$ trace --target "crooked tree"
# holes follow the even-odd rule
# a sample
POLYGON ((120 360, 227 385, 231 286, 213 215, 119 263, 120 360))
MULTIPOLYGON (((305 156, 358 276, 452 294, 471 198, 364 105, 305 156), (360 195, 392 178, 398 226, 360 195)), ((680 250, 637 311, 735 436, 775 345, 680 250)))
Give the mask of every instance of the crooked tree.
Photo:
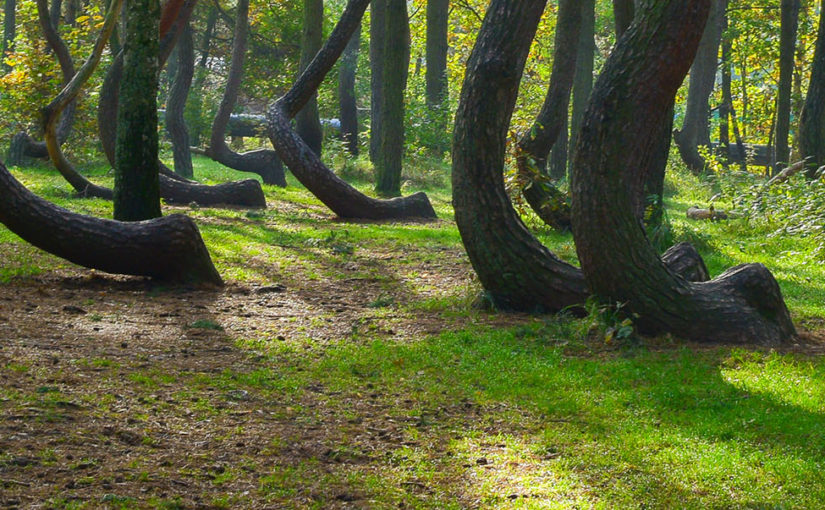
POLYGON ((655 148, 656 140, 652 135, 668 113, 676 93, 696 53, 711 6, 711 0, 642 0, 636 20, 609 57, 593 92, 574 157, 571 187, 573 227, 580 263, 590 289, 606 303, 624 303, 642 332, 650 334, 668 333, 699 342, 753 343, 772 345, 786 342, 796 334, 777 282, 762 264, 736 266, 710 282, 690 283, 669 270, 652 247, 632 210, 632 202, 625 183, 634 181, 655 148))

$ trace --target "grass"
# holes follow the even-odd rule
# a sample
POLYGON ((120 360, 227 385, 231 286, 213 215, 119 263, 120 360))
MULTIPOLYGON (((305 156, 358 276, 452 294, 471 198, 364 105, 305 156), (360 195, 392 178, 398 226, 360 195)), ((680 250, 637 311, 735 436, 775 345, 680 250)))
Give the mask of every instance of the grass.
MULTIPOLYGON (((426 288, 414 276, 428 266, 439 272, 444 253, 462 250, 450 207, 450 191, 443 176, 427 189, 441 220, 430 224, 341 223, 329 220, 322 205, 291 178, 288 189, 265 187, 270 208, 265 211, 186 209, 198 223, 218 269, 228 280, 256 285, 283 283, 291 290, 303 281, 327 283, 348 278, 372 278, 386 289, 363 305, 369 315, 353 325, 351 334, 324 341, 309 334, 297 341, 262 330, 240 337, 211 318, 183 324, 183 329, 222 333, 258 362, 255 368, 230 366, 217 373, 197 372, 166 373, 142 364, 132 372, 125 364, 98 357, 87 363, 120 385, 132 385, 147 406, 157 406, 165 387, 181 384, 162 411, 189 413, 198 424, 230 418, 238 405, 275 405, 268 414, 295 426, 298 434, 324 429, 318 452, 286 463, 278 462, 303 436, 267 436, 267 447, 240 465, 222 467, 208 475, 218 495, 203 496, 216 507, 256 507, 262 502, 277 507, 323 508, 347 503, 378 508, 816 508, 825 506, 825 367, 821 357, 736 348, 697 349, 669 338, 643 341, 631 335, 607 346, 604 332, 621 325, 621 316, 595 308, 588 318, 530 316, 510 321, 510 326, 490 327, 470 305, 478 290, 472 282, 441 289, 426 288), (461 318, 461 326, 436 334, 398 340, 373 322, 416 313, 432 314, 446 321, 461 318)), ((667 204, 673 239, 694 241, 716 275, 734 263, 763 262, 775 273, 796 322, 817 326, 825 315, 825 269, 816 258, 816 239, 772 236, 742 220, 714 223, 688 222, 683 215, 689 205, 707 205, 714 187, 678 171, 670 176, 667 204)), ((64 262, 35 250, 0 228, 1 281, 6 282, 68 267, 64 262)), ((31 190, 71 210, 108 217, 112 206, 104 201, 71 199, 68 188, 45 167, 13 171, 31 190)), ((145 501, 139 495, 105 492, 84 504, 55 491, 52 507, 185 507, 173 494, 145 501)), ((2 387, 1 400, 61 410, 62 388, 41 382, 33 394, 2 387)), ((246 177, 196 157, 196 174, 208 183, 246 177)), ((566 260, 576 260, 571 237, 537 228, 539 237, 566 260)), ((26 363, 8 359, 0 372, 24 375, 35 370, 26 363)), ((165 475, 148 464, 134 470, 145 483, 165 475)), ((236 433, 213 441, 234 444, 245 431, 239 424, 236 433)), ((112 184, 104 169, 89 169, 97 182, 112 184)), ((142 447, 155 448, 155 435, 145 436, 142 447)), ((87 320, 98 324, 110 316, 94 313, 87 320)), ((55 451, 43 449, 41 455, 53 462, 55 451)))

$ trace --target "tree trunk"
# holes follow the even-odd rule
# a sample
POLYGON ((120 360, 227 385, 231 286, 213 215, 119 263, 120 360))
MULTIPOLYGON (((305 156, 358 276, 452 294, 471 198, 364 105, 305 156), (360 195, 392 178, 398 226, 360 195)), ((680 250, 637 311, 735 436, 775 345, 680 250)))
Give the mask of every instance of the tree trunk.
POLYGON ((548 177, 546 167, 547 158, 561 131, 567 129, 566 122, 571 90, 576 72, 577 50, 582 14, 579 0, 560 0, 555 32, 554 51, 555 56, 549 87, 541 110, 531 128, 521 135, 518 143, 517 156, 517 165, 520 178, 524 184, 522 190, 523 196, 536 214, 547 224, 557 230, 565 230, 570 228, 570 210, 566 195, 557 189, 548 177))
POLYGON ((737 266, 711 282, 690 283, 667 268, 651 246, 632 211, 630 198, 624 190, 624 183, 631 181, 655 148, 655 136, 650 136, 663 121, 696 52, 711 5, 710 0, 643 0, 637 20, 609 58, 593 93, 574 158, 572 179, 573 225, 579 259, 590 289, 606 303, 624 303, 642 333, 650 334, 670 333, 698 342, 755 343, 769 345, 784 343, 796 334, 777 283, 768 270, 760 264, 737 266))
POLYGON ((193 36, 191 26, 187 24, 177 45, 177 57, 178 65, 174 80, 170 89, 165 115, 166 123, 166 128, 171 138, 173 146, 174 169, 177 174, 189 180, 194 177, 190 148, 190 136, 184 118, 184 113, 186 101, 191 86, 194 73, 194 51, 193 36))
POLYGON ((790 164, 790 151, 788 142, 790 127, 791 105, 791 97, 793 82, 794 64, 800 5, 800 0, 781 0, 781 23, 780 46, 780 78, 778 86, 775 141, 776 153, 776 165, 773 170, 774 175, 790 164))
POLYGON ((341 59, 338 90, 339 100, 339 113, 341 125, 340 135, 348 152, 355 157, 359 154, 358 133, 358 116, 355 87, 358 58, 361 36, 361 28, 360 23, 348 44, 341 59))
POLYGON ((716 76, 722 23, 722 2, 718 0, 712 0, 711 12, 706 25, 695 60, 691 68, 686 111, 682 129, 674 132, 674 139, 679 149, 680 155, 690 171, 697 175, 705 170, 705 162, 698 150, 699 146, 710 147, 710 129, 709 125, 710 115, 709 98, 713 90, 716 76))
POLYGON ((384 0, 386 4, 384 61, 383 66, 383 102, 381 110, 382 141, 375 167, 376 179, 375 191, 380 195, 391 197, 400 195, 401 176, 404 151, 404 115, 405 109, 404 98, 408 74, 410 54, 409 25, 405 0, 384 0))
POLYGON ((218 12, 216 7, 212 6, 209 11, 207 16, 206 25, 201 43, 200 56, 196 70, 193 84, 189 96, 185 113, 187 125, 189 128, 191 138, 190 145, 195 146, 200 146, 205 126, 203 119, 203 90, 205 81, 208 74, 208 70, 207 66, 210 52, 210 47, 217 18, 218 12))
POLYGON ((282 163, 273 150, 258 150, 240 154, 230 149, 227 145, 225 139, 225 132, 242 83, 244 69, 243 69, 248 39, 249 26, 248 22, 249 0, 239 0, 234 35, 230 68, 222 100, 214 118, 211 131, 210 145, 206 152, 209 157, 222 164, 237 170, 255 173, 261 176, 264 183, 285 187, 286 183, 282 163))
MULTIPOLYGON (((301 43, 301 57, 299 71, 304 71, 309 65, 311 61, 320 49, 323 41, 323 21, 324 9, 323 0, 303 0, 304 9, 302 38, 301 43)), ((323 137, 317 103, 317 93, 313 95, 307 103, 295 117, 296 125, 296 131, 312 151, 317 155, 321 156, 323 137)))
POLYGON ((383 131, 382 121, 383 115, 381 110, 383 103, 383 76, 386 18, 386 0, 376 0, 371 2, 370 13, 370 42, 371 98, 370 104, 371 112, 369 157, 373 163, 377 163, 381 145, 381 139, 383 131))
POLYGON ((448 92, 447 64, 448 44, 448 30, 449 0, 429 0, 427 4, 426 41, 426 101, 432 116, 432 120, 437 123, 439 136, 428 149, 436 156, 441 157, 448 148, 445 135, 446 127, 445 103, 448 92))
POLYGON ((825 164, 825 4, 821 3, 819 26, 816 42, 809 86, 799 124, 799 131, 800 151, 803 158, 812 158, 806 162, 807 168, 806 172, 809 179, 816 179, 816 170, 825 164))
POLYGON ((582 15, 577 53, 576 74, 574 79, 571 118, 569 154, 574 152, 577 141, 578 134, 592 88, 593 82, 595 43, 595 0, 581 0, 582 15))
POLYGON ((563 112, 563 126, 556 141, 551 151, 549 159, 549 174, 552 180, 561 180, 566 178, 567 174, 568 161, 569 129, 569 111, 563 112))
POLYGON ((613 5, 615 26, 616 40, 620 38, 629 27, 632 22, 635 15, 635 9, 634 0, 613 0, 613 5))
POLYGON ((128 0, 126 7, 123 56, 123 75, 120 85, 114 172, 114 219, 122 221, 140 221, 161 216, 158 155, 157 113, 159 34, 160 0, 128 0))
POLYGON ((289 91, 269 108, 267 114, 268 134, 277 152, 298 180, 336 214, 344 218, 389 219, 434 218, 435 213, 425 193, 417 193, 407 197, 388 200, 378 200, 367 197, 338 177, 324 165, 315 153, 311 151, 297 134, 290 127, 290 120, 314 95, 319 85, 343 51, 359 23, 370 0, 349 0, 342 16, 326 43, 289 91))
POLYGON ((5 0, 4 5, 4 28, 2 48, 2 54, 0 54, 0 68, 3 74, 7 74, 12 69, 5 61, 7 54, 12 52, 16 35, 16 0, 5 0))
POLYGON ((195 223, 188 217, 177 214, 144 222, 128 223, 102 219, 74 213, 43 200, 25 189, 0 162, 0 193, 4 198, 0 203, 0 222, 27 242, 50 253, 82 266, 111 273, 150 277, 169 282, 202 283, 221 286, 223 282, 215 269, 195 223))

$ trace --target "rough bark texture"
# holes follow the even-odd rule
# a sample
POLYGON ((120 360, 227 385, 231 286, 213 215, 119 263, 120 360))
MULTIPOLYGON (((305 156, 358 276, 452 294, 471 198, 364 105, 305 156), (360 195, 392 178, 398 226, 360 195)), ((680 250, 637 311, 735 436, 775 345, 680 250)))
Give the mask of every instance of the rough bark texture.
POLYGON ((560 132, 559 136, 551 151, 549 158, 549 174, 552 179, 559 180, 566 178, 567 174, 568 162, 569 128, 569 112, 565 111, 563 114, 563 127, 560 132))
POLYGON ((616 39, 618 40, 624 33, 630 25, 633 20, 635 13, 635 9, 634 0, 613 0, 614 15, 616 39))
POLYGON ((184 117, 185 106, 194 74, 194 46, 191 26, 187 24, 177 46, 177 70, 170 89, 165 115, 165 125, 173 144, 174 169, 177 174, 188 179, 194 176, 190 147, 190 137, 184 117))
POLYGON ((111 273, 151 277, 165 281, 222 285, 222 281, 213 264, 194 221, 184 215, 173 215, 145 222, 126 223, 77 214, 56 206, 36 196, 24 188, 0 162, 0 220, 9 229, 34 246, 79 265, 111 273))
MULTIPOLYGON (((320 49, 323 41, 323 15, 324 9, 323 0, 304 0, 303 32, 302 32, 300 70, 302 72, 308 67, 311 61, 320 49)), ((322 149, 323 133, 321 128, 317 102, 317 93, 313 95, 307 103, 295 117, 296 131, 315 154, 320 156, 322 149)))
POLYGON ((788 141, 790 128, 791 104, 791 97, 793 82, 794 64, 800 5, 800 0, 781 0, 781 23, 780 46, 780 76, 777 94, 776 129, 775 135, 776 159, 776 165, 773 170, 774 174, 790 164, 790 150, 788 141))
POLYGON ((404 98, 408 74, 410 52, 409 25, 405 0, 386 0, 386 17, 383 74, 383 101, 381 109, 382 119, 381 123, 382 134, 380 150, 375 165, 376 182, 375 189, 378 194, 384 196, 400 196, 401 177, 405 135, 404 124, 404 98))
POLYGON ((359 23, 342 56, 339 72, 338 94, 339 98, 339 114, 341 125, 340 135, 348 152, 355 157, 359 154, 358 133, 358 115, 355 88, 356 75, 361 36, 361 27, 359 23))
POLYGON ((517 164, 519 174, 524 184, 522 192, 529 205, 544 222, 555 229, 565 230, 570 228, 570 211, 567 196, 556 188, 548 177, 546 168, 548 154, 562 131, 567 129, 566 122, 571 90, 576 72, 577 46, 581 21, 581 3, 577 0, 560 0, 554 45, 554 60, 550 83, 542 108, 531 128, 521 136, 518 143, 517 164))
POLYGON ((4 0, 4 27, 2 47, 2 52, 0 55, 0 68, 4 74, 10 71, 11 67, 4 62, 7 54, 13 51, 13 45, 16 34, 16 0, 4 0))
POLYGON ((679 149, 680 155, 690 171, 696 174, 703 172, 705 168, 705 162, 698 150, 699 146, 710 147, 710 115, 709 98, 713 90, 717 69, 719 47, 721 40, 722 14, 721 9, 723 4, 718 0, 712 0, 712 6, 696 56, 690 71, 690 77, 685 117, 681 130, 674 131, 674 139, 679 149))
POLYGON ((212 159, 231 168, 260 175, 265 183, 285 187, 286 181, 282 164, 275 151, 262 149, 241 154, 230 149, 227 145, 225 139, 225 132, 241 86, 243 77, 245 55, 247 47, 249 26, 248 22, 249 0, 238 0, 230 69, 222 99, 213 121, 210 140, 210 145, 206 152, 212 159))
POLYGON ((675 245, 668 249, 662 256, 662 262, 672 271, 676 274, 681 275, 685 280, 693 282, 705 282, 710 280, 710 274, 702 258, 693 246, 686 242, 682 242, 675 245))
POLYGON ((114 172, 114 219, 122 221, 141 221, 161 216, 158 155, 157 111, 159 35, 160 0, 129 0, 126 5, 123 56, 123 76, 120 85, 114 172))
POLYGON ((809 86, 799 124, 799 140, 801 157, 811 157, 807 164, 807 176, 811 179, 815 178, 817 169, 825 164, 825 4, 821 4, 819 25, 809 86))
POLYGON ((576 74, 574 80, 571 114, 570 138, 569 153, 572 154, 575 150, 579 131, 586 107, 588 103, 593 83, 595 44, 594 36, 595 30, 595 0, 581 0, 581 21, 579 42, 577 52, 576 74))
POLYGON ((383 102, 383 73, 386 19, 386 0, 376 0, 371 3, 370 20, 370 42, 371 98, 370 104, 371 112, 369 157, 372 162, 376 162, 380 151, 383 128, 381 123, 382 117, 381 109, 383 102))
POLYGON ((572 179, 573 225, 579 259, 590 289, 606 302, 626 303, 627 310, 637 316, 636 323, 642 332, 652 334, 670 333, 699 342, 779 344, 794 336, 795 331, 777 283, 768 270, 760 264, 737 266, 710 282, 690 283, 667 268, 651 246, 632 211, 631 200, 623 183, 633 178, 657 143, 651 132, 663 121, 694 56, 711 6, 710 0, 643 0, 635 22, 609 58, 593 93, 574 158, 572 179))
POLYGON ((518 217, 504 188, 503 173, 507 133, 528 51, 546 0, 492 0, 469 60, 456 117, 453 150, 453 200, 456 222, 471 262, 490 300, 498 309, 554 312, 584 303, 588 294, 581 272, 556 257, 533 237, 518 217))
POLYGON ((392 219, 423 218, 435 218, 435 213, 425 193, 417 193, 407 197, 388 200, 377 200, 364 195, 341 179, 325 166, 317 156, 290 127, 290 120, 314 95, 319 85, 341 54, 359 23, 370 0, 350 0, 329 39, 289 91, 268 109, 267 116, 269 137, 279 155, 299 181, 335 213, 345 218, 392 219))

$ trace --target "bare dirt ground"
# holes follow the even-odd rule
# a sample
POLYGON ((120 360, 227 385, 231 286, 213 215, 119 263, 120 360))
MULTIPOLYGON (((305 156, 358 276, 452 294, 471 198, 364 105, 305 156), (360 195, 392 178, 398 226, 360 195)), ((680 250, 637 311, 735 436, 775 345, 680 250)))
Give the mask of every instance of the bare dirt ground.
MULTIPOLYGON (((237 379, 273 369, 273 360, 239 344, 241 340, 262 339, 294 349, 306 348, 307 360, 324 355, 323 344, 352 337, 360 331, 411 341, 474 321, 507 324, 526 320, 519 316, 482 316, 449 319, 432 312, 393 313, 369 305, 382 298, 401 304, 406 299, 403 281, 387 296, 387 287, 362 278, 290 282, 262 287, 230 283, 221 290, 161 289, 144 280, 95 274, 78 268, 17 280, 0 288, 0 508, 47 508, 149 506, 184 508, 364 507, 369 506, 358 486, 339 482, 347 476, 324 477, 324 473, 344 473, 356 466, 366 469, 404 441, 400 430, 410 425, 389 414, 388 406, 413 406, 404 396, 336 395, 313 381, 291 391, 258 391, 259 385, 241 385, 237 379), (271 475, 311 459, 319 460, 314 472, 294 475, 312 477, 297 483, 271 475), (267 486, 267 498, 259 497, 262 486, 267 486), (349 449, 334 448, 344 442, 349 449)), ((428 289, 461 288, 469 285, 470 269, 460 253, 445 253, 438 268, 415 267, 416 279, 431 279, 428 289)), ((460 424, 475 421, 481 411, 469 402, 457 402, 455 408, 431 410, 460 424)), ((409 490, 429 490, 413 483, 409 490)))

